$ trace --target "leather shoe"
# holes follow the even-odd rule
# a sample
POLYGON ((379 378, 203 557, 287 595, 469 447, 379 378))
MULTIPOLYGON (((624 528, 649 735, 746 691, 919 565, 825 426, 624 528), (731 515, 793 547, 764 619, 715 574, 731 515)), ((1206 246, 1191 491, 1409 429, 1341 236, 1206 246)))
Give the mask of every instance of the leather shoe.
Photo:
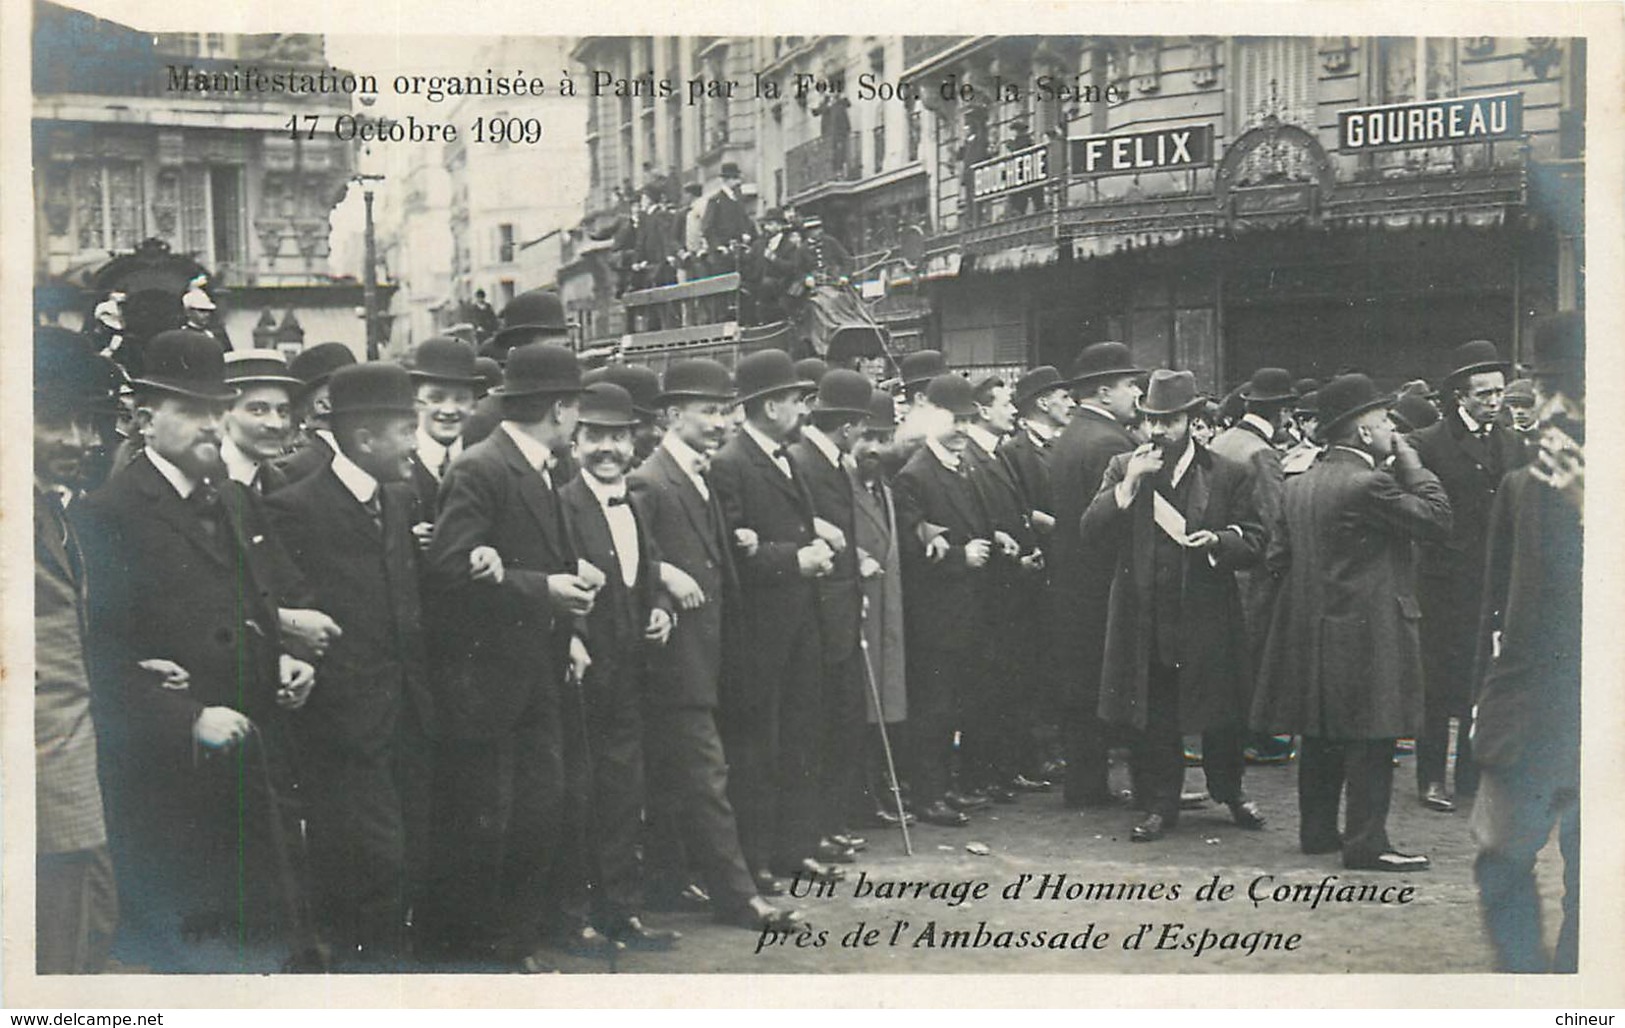
POLYGON ((868 848, 868 842, 866 838, 848 833, 831 835, 830 841, 839 846, 843 846, 857 852, 862 852, 868 848))
POLYGON ((784 895, 787 889, 787 884, 768 870, 763 870, 755 873, 754 878, 758 894, 762 896, 779 896, 784 895))
POLYGON ((850 864, 856 862, 856 851, 850 847, 838 845, 830 841, 821 841, 815 851, 815 857, 818 861, 830 864, 850 864))
POLYGON ((1049 791, 1053 786, 1049 780, 1041 778, 1034 779, 1018 774, 1009 784, 1010 788, 1018 792, 1042 792, 1049 791))
POLYGON ((607 933, 613 939, 623 944, 629 949, 643 951, 665 951, 673 949, 682 936, 678 931, 651 928, 647 926, 636 916, 629 916, 608 926, 607 933))
MULTIPOLYGON (((895 827, 901 821, 895 812, 884 809, 876 809, 871 816, 875 825, 882 827, 895 827)), ((917 822, 917 818, 914 813, 905 811, 901 822, 911 825, 917 822)))
POLYGON ((1396 851, 1387 851, 1374 857, 1356 861, 1344 860, 1345 869, 1393 872, 1410 872, 1427 870, 1431 865, 1427 856, 1402 854, 1396 851))
POLYGON ((1233 819, 1239 827, 1249 830, 1261 830, 1268 820, 1254 800, 1239 800, 1228 803, 1233 819))
POLYGON ((612 954, 622 951, 626 948, 624 944, 605 935, 589 925, 581 925, 564 929, 557 933, 551 941, 554 948, 561 949, 574 956, 585 957, 607 958, 612 954))
POLYGON ((795 877, 804 882, 831 881, 840 881, 846 878, 845 869, 831 864, 821 863, 817 860, 809 857, 785 869, 787 878, 795 877))
POLYGON ((967 814, 950 806, 945 801, 938 801, 921 811, 919 816, 927 823, 947 827, 963 827, 968 825, 971 819, 967 814))
POLYGON ((715 919, 721 923, 757 931, 768 929, 787 931, 800 927, 805 921, 804 915, 798 910, 786 910, 775 907, 758 896, 751 897, 741 906, 717 911, 715 919))
POLYGON ((1167 826, 1163 815, 1154 813, 1149 815, 1132 829, 1131 838, 1133 842, 1151 842, 1159 840, 1164 836, 1167 826))
POLYGON ((1442 813, 1453 813, 1456 809, 1453 801, 1447 793, 1443 784, 1438 782, 1428 784, 1421 797, 1422 805, 1431 810, 1442 813))
POLYGON ((648 910, 662 912, 683 912, 690 913, 703 911, 709 909, 711 900, 709 894, 697 884, 690 883, 675 891, 655 892, 645 904, 648 910))
POLYGON ((953 808, 962 811, 982 808, 989 805, 991 801, 987 796, 976 793, 964 793, 951 791, 944 794, 943 801, 953 808))

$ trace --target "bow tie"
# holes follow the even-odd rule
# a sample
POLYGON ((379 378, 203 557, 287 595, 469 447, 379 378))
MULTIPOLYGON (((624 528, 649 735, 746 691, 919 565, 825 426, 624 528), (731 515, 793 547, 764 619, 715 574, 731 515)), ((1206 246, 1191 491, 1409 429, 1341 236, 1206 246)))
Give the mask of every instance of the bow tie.
POLYGON ((615 496, 611 496, 605 502, 607 507, 626 506, 630 502, 626 494, 615 496))
POLYGON ((790 457, 789 453, 786 447, 781 445, 776 448, 772 453, 774 460, 784 460, 788 461, 790 457))

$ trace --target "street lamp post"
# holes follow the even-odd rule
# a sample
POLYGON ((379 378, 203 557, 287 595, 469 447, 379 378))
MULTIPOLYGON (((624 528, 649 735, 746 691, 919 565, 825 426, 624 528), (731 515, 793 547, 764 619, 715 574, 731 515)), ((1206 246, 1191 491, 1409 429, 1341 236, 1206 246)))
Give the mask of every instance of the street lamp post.
POLYGON ((376 245, 373 212, 374 193, 370 183, 384 179, 382 174, 355 174, 351 180, 363 184, 364 216, 364 244, 363 303, 365 315, 366 360, 375 361, 380 358, 379 315, 376 276, 376 245))

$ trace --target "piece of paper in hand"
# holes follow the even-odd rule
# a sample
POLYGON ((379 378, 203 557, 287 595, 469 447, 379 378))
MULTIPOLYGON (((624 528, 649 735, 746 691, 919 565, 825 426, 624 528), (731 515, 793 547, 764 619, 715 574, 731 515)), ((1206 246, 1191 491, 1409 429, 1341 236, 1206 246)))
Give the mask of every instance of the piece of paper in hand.
POLYGON ((1187 535, 1185 517, 1159 492, 1153 492, 1153 511, 1155 523, 1178 544, 1185 546, 1187 535))

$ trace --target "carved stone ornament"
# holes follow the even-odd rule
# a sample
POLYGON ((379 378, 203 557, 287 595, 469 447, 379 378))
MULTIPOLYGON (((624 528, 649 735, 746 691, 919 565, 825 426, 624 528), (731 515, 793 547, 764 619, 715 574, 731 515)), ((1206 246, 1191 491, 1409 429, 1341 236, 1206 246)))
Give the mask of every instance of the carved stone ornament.
POLYGON ((1490 56, 1496 51, 1496 37, 1465 37, 1462 41, 1464 50, 1468 56, 1478 58, 1490 56))
POLYGON ((1528 37, 1526 49, 1522 57, 1523 65, 1541 79, 1547 78, 1552 68, 1559 63, 1561 56, 1560 44, 1557 37, 1528 37))
POLYGON ((1142 38, 1134 41, 1130 54, 1130 72, 1136 92, 1147 94, 1157 93, 1160 89, 1161 59, 1161 41, 1157 38, 1142 38))
POLYGON ((1340 74, 1349 71, 1352 66, 1355 48, 1352 37, 1344 36, 1340 37, 1321 37, 1319 50, 1323 68, 1327 73, 1340 74))
POLYGON ((1219 40, 1213 37, 1193 37, 1191 45, 1192 49, 1192 78, 1194 86, 1204 89, 1211 88, 1217 84, 1219 75, 1219 40))

